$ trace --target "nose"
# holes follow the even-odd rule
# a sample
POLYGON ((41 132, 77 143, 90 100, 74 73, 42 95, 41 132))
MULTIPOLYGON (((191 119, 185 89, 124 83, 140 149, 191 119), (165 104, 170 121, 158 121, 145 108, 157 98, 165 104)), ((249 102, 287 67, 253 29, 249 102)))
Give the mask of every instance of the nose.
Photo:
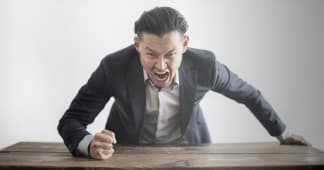
POLYGON ((163 71, 167 68, 167 64, 166 60, 162 57, 158 59, 155 66, 156 66, 156 67, 159 71, 163 71))

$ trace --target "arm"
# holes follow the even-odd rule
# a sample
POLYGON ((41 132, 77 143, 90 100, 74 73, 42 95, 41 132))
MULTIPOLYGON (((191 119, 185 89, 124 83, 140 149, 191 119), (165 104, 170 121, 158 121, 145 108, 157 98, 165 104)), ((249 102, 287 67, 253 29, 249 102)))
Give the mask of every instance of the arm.
POLYGON ((224 95, 234 100, 247 106, 248 108, 255 116, 260 122, 264 126, 271 136, 277 137, 281 144, 301 144, 308 145, 309 143, 301 136, 290 134, 286 126, 280 119, 276 112, 263 96, 260 91, 256 89, 252 86, 241 79, 234 73, 229 70, 226 66, 220 63, 215 59, 212 75, 214 74, 211 89, 224 95))
POLYGON ((65 144, 74 156, 81 156, 82 154, 78 147, 79 143, 85 136, 90 134, 86 129, 87 125, 93 122, 98 113, 101 111, 109 99, 111 95, 109 93, 109 85, 108 81, 109 77, 108 72, 104 66, 103 61, 99 66, 93 73, 87 83, 81 88, 69 107, 59 122, 58 129, 59 133, 63 139, 65 144))

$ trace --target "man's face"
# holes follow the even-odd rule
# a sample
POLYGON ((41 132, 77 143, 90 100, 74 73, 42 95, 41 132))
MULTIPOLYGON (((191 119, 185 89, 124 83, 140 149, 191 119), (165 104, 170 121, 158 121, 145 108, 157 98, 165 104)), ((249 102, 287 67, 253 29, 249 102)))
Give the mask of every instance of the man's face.
POLYGON ((188 36, 183 35, 177 31, 173 31, 168 33, 167 33, 160 37, 154 34, 147 33, 143 33, 141 37, 135 37, 134 41, 135 41, 134 45, 140 56, 140 60, 143 68, 146 71, 149 78, 155 85, 162 88, 170 85, 181 63, 183 54, 186 50, 188 45, 189 40, 188 36))

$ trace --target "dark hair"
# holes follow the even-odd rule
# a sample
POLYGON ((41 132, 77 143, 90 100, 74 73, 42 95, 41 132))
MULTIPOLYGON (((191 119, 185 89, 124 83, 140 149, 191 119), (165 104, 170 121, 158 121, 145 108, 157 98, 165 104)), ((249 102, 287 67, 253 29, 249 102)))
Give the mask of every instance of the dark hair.
POLYGON ((134 30, 136 34, 140 37, 141 36, 143 32, 150 33, 152 33, 159 36, 163 36, 166 33, 173 31, 178 31, 183 34, 187 31, 188 27, 188 25, 184 17, 181 13, 174 9, 170 7, 156 7, 148 11, 144 11, 142 15, 140 17, 135 23, 135 28, 134 30))

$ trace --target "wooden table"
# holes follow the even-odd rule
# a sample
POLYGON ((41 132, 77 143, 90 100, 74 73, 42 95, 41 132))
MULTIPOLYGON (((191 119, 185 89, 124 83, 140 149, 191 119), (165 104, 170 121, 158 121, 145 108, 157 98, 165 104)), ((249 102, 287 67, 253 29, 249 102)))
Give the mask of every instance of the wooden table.
POLYGON ((138 170, 157 169, 162 170, 171 169, 175 170, 190 169, 207 169, 230 170, 269 169, 292 169, 296 170, 301 169, 324 169, 324 152, 311 147, 299 146, 285 146, 274 143, 253 143, 231 144, 218 144, 194 146, 125 146, 119 145, 115 146, 115 153, 110 159, 102 161, 84 158, 73 158, 62 143, 53 143, 21 142, 0 150, 0 169, 59 169, 63 170, 74 169, 72 170, 81 169, 93 170, 116 169, 120 170, 127 169, 138 170))

